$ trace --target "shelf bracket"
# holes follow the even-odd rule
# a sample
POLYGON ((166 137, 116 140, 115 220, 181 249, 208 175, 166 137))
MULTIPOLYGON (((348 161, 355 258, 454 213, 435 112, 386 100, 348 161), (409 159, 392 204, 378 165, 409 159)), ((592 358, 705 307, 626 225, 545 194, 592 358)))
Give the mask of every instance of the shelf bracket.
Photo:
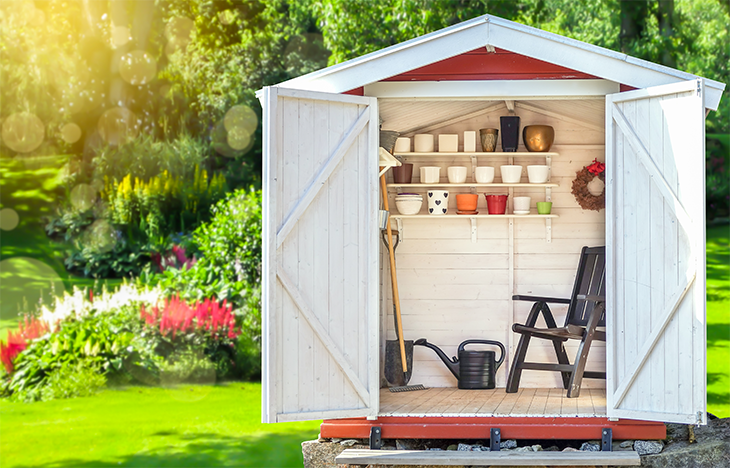
POLYGON ((402 222, 402 218, 395 218, 397 226, 398 234, 400 243, 404 242, 405 238, 403 228, 402 222))
POLYGON ((476 154, 472 154, 470 157, 471 161, 471 172, 472 180, 475 180, 475 170, 477 166, 477 158, 476 154))
POLYGON ((470 217, 471 225, 471 239, 473 243, 477 243, 477 219, 474 217, 470 217))
POLYGON ((552 221, 549 217, 545 219, 546 231, 546 242, 551 244, 552 240, 552 232, 551 234, 552 228, 552 221))
POLYGON ((551 194, 551 189, 550 187, 546 187, 545 190, 545 200, 546 202, 550 202, 552 201, 551 194))

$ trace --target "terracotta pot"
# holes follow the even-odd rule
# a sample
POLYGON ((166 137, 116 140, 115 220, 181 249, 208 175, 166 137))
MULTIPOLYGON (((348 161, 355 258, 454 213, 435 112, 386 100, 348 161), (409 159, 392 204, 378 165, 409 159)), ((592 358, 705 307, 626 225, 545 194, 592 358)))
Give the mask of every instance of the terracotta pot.
POLYGON ((530 125, 523 128, 523 140, 526 148, 531 152, 548 152, 552 144, 553 144, 555 135, 553 127, 546 125, 530 125))
POLYGON ((478 196, 477 194, 456 194, 457 208, 460 211, 476 211, 477 208, 478 196))
POLYGON ((401 166, 397 166, 392 169, 393 173, 394 183, 410 184, 412 183, 413 165, 412 163, 403 163, 401 166))

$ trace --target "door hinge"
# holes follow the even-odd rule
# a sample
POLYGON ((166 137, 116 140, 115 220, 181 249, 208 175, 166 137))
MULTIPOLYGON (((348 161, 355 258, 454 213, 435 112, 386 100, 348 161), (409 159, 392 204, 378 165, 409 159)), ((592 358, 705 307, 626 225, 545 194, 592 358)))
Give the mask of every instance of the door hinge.
POLYGON ((697 95, 698 97, 701 96, 701 80, 698 79, 697 82, 697 95))
POLYGON ((701 424, 703 420, 703 412, 701 411, 697 411, 696 416, 696 424, 698 428, 701 424))

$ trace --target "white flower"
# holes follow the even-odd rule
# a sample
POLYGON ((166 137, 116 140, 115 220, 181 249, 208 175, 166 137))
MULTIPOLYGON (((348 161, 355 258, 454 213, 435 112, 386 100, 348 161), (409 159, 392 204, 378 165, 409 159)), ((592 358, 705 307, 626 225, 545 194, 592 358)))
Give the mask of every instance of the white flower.
POLYGON ((107 313, 112 312, 126 305, 135 304, 155 305, 162 296, 162 292, 159 288, 147 289, 139 289, 134 285, 125 283, 114 291, 110 292, 105 289, 101 294, 91 299, 88 289, 80 289, 74 287, 72 293, 64 293, 63 297, 57 297, 52 307, 42 306, 40 310, 41 314, 39 318, 47 323, 54 329, 60 321, 73 317, 79 319, 85 317, 92 311, 99 313, 107 313))

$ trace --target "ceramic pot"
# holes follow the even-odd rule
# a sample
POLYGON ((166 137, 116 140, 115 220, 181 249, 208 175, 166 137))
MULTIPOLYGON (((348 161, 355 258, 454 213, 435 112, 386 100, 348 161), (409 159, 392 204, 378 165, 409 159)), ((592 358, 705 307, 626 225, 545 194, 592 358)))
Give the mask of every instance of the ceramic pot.
POLYGON ((411 184, 412 183, 413 165, 412 163, 404 163, 400 166, 392 167, 394 183, 411 184))
POLYGON ((541 214, 546 215, 551 213, 552 202, 536 202, 538 214, 541 214))
POLYGON ((549 166, 545 165, 528 165, 527 168, 528 175, 528 179, 530 183, 545 183, 548 181, 549 171, 549 166))
POLYGON ((522 165, 504 165, 500 167, 502 179, 502 183, 519 183, 521 178, 522 170, 522 165))
POLYGON ((462 211, 476 211, 477 207, 478 199, 478 194, 457 194, 456 197, 457 206, 457 210, 462 211))
POLYGON ((428 208, 429 214, 434 215, 442 215, 447 213, 448 207, 448 202, 449 192, 444 190, 430 190, 427 192, 428 202, 428 208))
POLYGON ((533 152, 547 152, 553 143, 555 134, 553 127, 546 125, 530 125, 523 128, 523 141, 528 151, 533 152))
POLYGON ((530 209, 531 197, 527 197, 521 196, 523 197, 513 197, 513 211, 517 214, 527 214, 524 212, 529 212, 530 209))
POLYGON ((411 152, 411 139, 408 137, 401 137, 397 139, 395 145, 395 153, 406 153, 411 152))
POLYGON ((439 183, 440 179, 440 171, 441 167, 437 166, 422 166, 420 169, 420 173, 421 177, 420 182, 425 183, 432 184, 439 183))
POLYGON ((464 152, 476 152, 476 131, 464 131, 464 141, 463 148, 464 152))
POLYGON ((475 167, 475 179, 477 183, 493 183, 495 171, 494 172, 494 167, 488 166, 481 167, 475 167))
POLYGON ((519 140, 519 132, 520 116, 500 116, 500 122, 502 149, 503 152, 516 152, 519 140))
POLYGON ((482 151, 487 152, 495 152, 496 150, 498 133, 499 133, 498 129, 490 128, 480 129, 480 138, 482 146, 482 151))
POLYGON ((434 136, 430 134, 417 134, 414 138, 414 152, 434 152, 434 136))
POLYGON ((493 195, 484 194, 487 201, 488 214, 493 215, 501 215, 505 214, 508 195, 501 194, 493 195))
POLYGON ((458 143, 459 141, 458 134, 440 134, 438 139, 439 141, 439 152, 458 152, 458 143))
POLYGON ((467 175, 467 167, 463 166, 452 166, 447 168, 447 172, 448 178, 449 183, 456 184, 465 183, 467 175))

